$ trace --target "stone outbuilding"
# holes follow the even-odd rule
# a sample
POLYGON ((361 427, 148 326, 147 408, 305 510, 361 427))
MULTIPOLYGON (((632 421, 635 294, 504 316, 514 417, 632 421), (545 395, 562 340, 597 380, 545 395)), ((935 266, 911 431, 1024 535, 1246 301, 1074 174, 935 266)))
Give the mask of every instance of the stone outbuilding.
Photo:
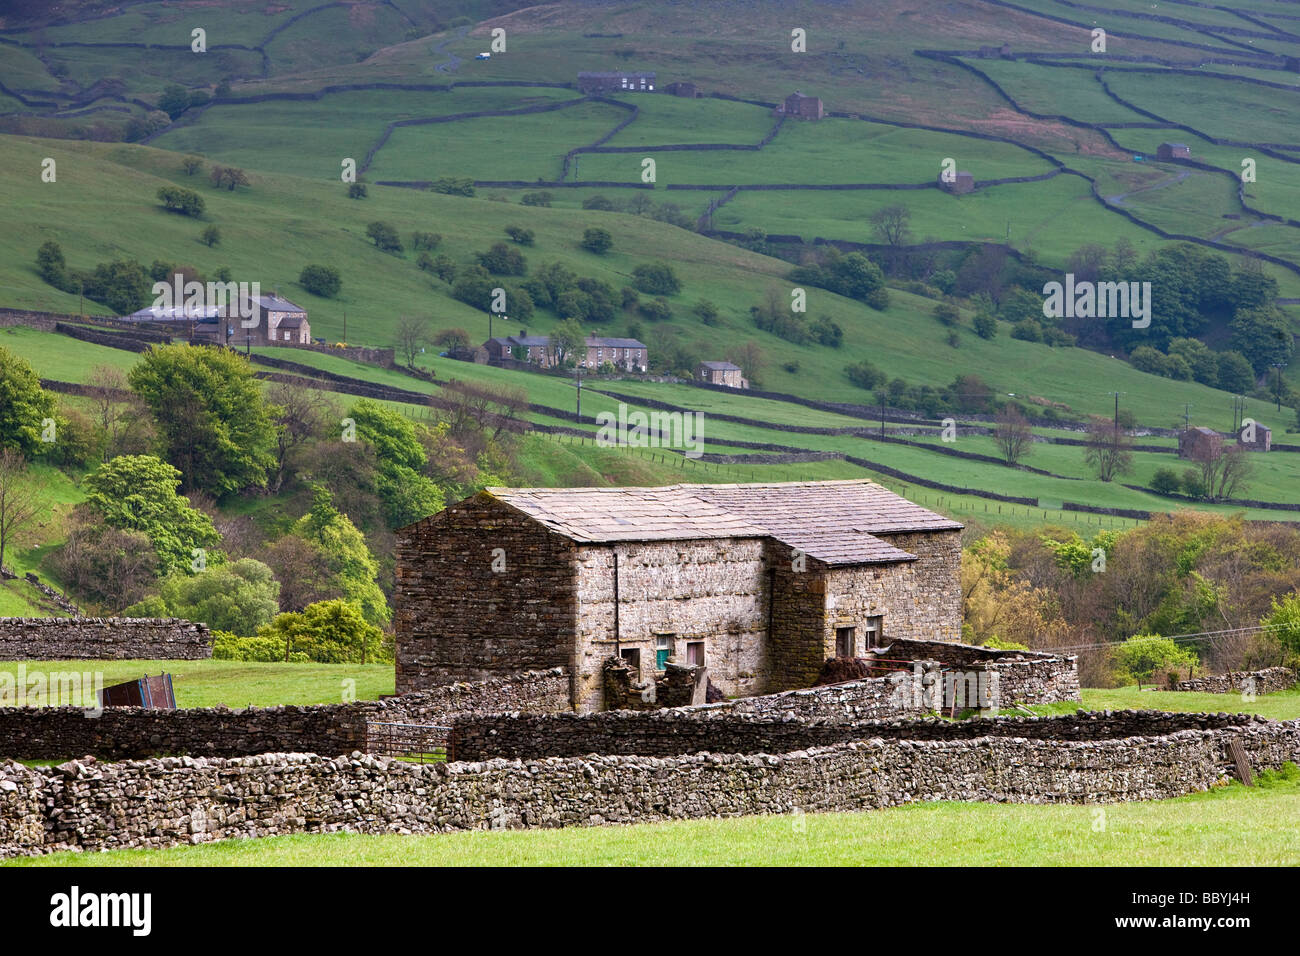
POLYGON ((961 640, 960 525, 866 480, 840 481, 618 488, 490 488, 398 531, 395 606, 397 692, 405 693, 453 682, 562 666, 573 676, 572 703, 584 712, 604 708, 602 670, 609 657, 622 659, 642 681, 662 677, 670 660, 708 667, 708 679, 726 695, 753 695, 812 685, 829 656, 857 657, 897 639, 961 640))
POLYGON ((940 188, 954 194, 967 194, 973 192, 975 188, 975 181, 972 173, 965 171, 956 171, 954 179, 950 181, 944 178, 944 174, 940 173, 939 182, 940 188))
POLYGON ((697 377, 701 382, 739 388, 748 388, 749 383, 743 376, 743 370, 738 366, 732 363, 724 361, 702 361, 699 366, 697 377))
POLYGON ((802 119, 819 120, 824 117, 824 108, 822 100, 818 97, 805 95, 797 91, 788 96, 775 110, 776 115, 802 119))
POLYGON ((1180 432, 1178 438, 1178 458, 1200 461, 1212 461, 1221 456, 1223 439, 1219 433, 1207 427, 1195 425, 1180 432))
POLYGON ((1190 148, 1187 144, 1180 143, 1166 142, 1159 145, 1157 151, 1157 161, 1171 161, 1181 159, 1191 159, 1190 148))
POLYGON ((1238 442, 1242 449, 1249 451, 1269 452, 1271 448, 1271 428, 1255 422, 1243 425, 1238 434, 1238 442))

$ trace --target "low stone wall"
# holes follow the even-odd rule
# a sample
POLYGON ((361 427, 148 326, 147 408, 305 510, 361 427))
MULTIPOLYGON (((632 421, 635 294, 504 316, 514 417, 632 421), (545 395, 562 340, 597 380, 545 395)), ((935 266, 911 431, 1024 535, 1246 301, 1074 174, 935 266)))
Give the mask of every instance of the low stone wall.
POLYGON ((935 718, 850 721, 800 718, 785 714, 763 716, 735 713, 722 709, 684 708, 666 711, 536 715, 492 714, 457 720, 452 729, 449 759, 468 761, 495 759, 539 759, 552 756, 611 755, 669 756, 691 753, 779 753, 864 739, 950 741, 1016 737, 1059 742, 1103 741, 1133 737, 1160 737, 1184 731, 1235 731, 1272 723, 1249 714, 1175 714, 1156 711, 1083 712, 1068 716, 975 718, 957 721, 935 718))
MULTIPOLYGON (((458 830, 575 826, 794 812, 859 811, 924 800, 1032 803, 1102 803, 1165 798, 1204 790, 1224 780, 1231 766, 1225 750, 1229 739, 1240 740, 1254 771, 1300 759, 1300 722, 1280 723, 1251 719, 1215 729, 1179 729, 1162 735, 1073 740, 988 735, 965 740, 866 739, 778 754, 699 753, 665 757, 601 756, 420 765, 358 754, 336 758, 297 754, 269 754, 236 759, 168 758, 105 765, 78 761, 50 769, 0 763, 0 856, 194 844, 221 839, 309 832, 432 833, 458 830)), ((1104 719, 1115 733, 1135 719, 1119 713, 1104 719)))
POLYGON ((1214 693, 1228 693, 1251 692, 1257 694, 1267 694, 1295 687, 1300 681, 1300 673, 1290 668, 1281 666, 1248 672, 1231 672, 1227 674, 1178 681, 1171 689, 1177 691, 1192 691, 1214 693))
POLYGON ((499 711, 550 712, 569 709, 569 677, 558 669, 469 683, 458 683, 418 693, 374 701, 232 710, 223 707, 156 710, 131 707, 106 708, 98 716, 78 707, 0 707, 0 757, 33 760, 57 760, 87 755, 107 760, 141 758, 159 754, 234 757, 270 752, 299 752, 335 755, 368 749, 368 725, 373 722, 451 725, 456 718, 499 711))
POLYGON ((409 693, 362 704, 369 720, 400 723, 449 725, 458 718, 505 711, 535 713, 567 712, 571 710, 571 680, 561 667, 546 670, 468 682, 457 682, 423 691, 409 693))
POLYGON ((206 625, 178 619, 126 618, 0 618, 0 660, 157 659, 204 659, 212 657, 212 637, 206 625))
POLYGON ((1003 650, 950 642, 899 639, 878 653, 881 658, 924 659, 935 660, 950 669, 987 667, 996 672, 1001 707, 1020 702, 1027 705, 1081 700, 1076 656, 1030 651, 1003 650))

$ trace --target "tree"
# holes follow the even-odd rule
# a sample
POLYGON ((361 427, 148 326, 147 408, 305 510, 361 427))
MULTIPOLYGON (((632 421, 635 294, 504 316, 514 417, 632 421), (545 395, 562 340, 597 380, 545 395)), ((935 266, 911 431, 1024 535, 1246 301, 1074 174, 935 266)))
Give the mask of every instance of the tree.
POLYGON ((706 326, 715 326, 719 324, 720 312, 716 304, 709 300, 700 300, 695 306, 693 310, 694 312, 706 326))
MULTIPOLYGON (((84 507, 99 517, 107 526, 126 531, 139 531, 147 536, 157 556, 159 569, 164 574, 191 572, 196 549, 208 550, 220 543, 220 536, 208 516, 194 508, 176 490, 180 482, 180 473, 170 465, 152 456, 121 456, 99 466, 82 480, 88 492, 84 507)), ((220 563, 220 554, 213 552, 204 559, 207 564, 220 563)))
POLYGON ((585 359, 587 351, 586 332, 576 319, 568 319, 556 324, 548 339, 548 350, 551 354, 551 360, 554 365, 562 367, 566 365, 579 363, 585 359))
POLYGON ((377 491, 384 508, 386 521, 391 528, 400 527, 441 510, 445 504, 442 492, 422 472, 427 463, 427 457, 414 424, 400 413, 367 399, 361 399, 354 404, 348 413, 355 423, 357 435, 372 447, 377 461, 377 491))
POLYGON ((584 210, 607 211, 613 211, 615 207, 614 203, 605 196, 597 194, 584 199, 581 206, 584 210))
POLYGON ((53 396, 41 388, 40 379, 27 360, 0 346, 0 447, 16 449, 27 457, 34 457, 46 449, 41 437, 47 421, 55 420, 55 401, 53 396))
POLYGON ((1015 466, 1031 448, 1033 440, 1032 429, 1018 407, 1012 403, 1007 403, 996 417, 995 442, 1007 464, 1015 466))
POLYGON ((1178 492, 1181 486, 1179 476, 1172 468, 1162 467, 1154 471, 1150 484, 1152 490, 1161 494, 1174 494, 1178 492))
POLYGON ((348 517, 334 508, 331 494, 322 487, 316 487, 313 508, 295 524, 292 533, 319 547, 325 557, 329 571, 329 587, 334 594, 356 605, 369 623, 380 625, 388 621, 390 613, 386 600, 376 581, 379 568, 362 535, 348 517))
POLYGON ((766 365, 766 357, 761 347, 751 340, 731 348, 726 354, 726 360, 740 367, 744 378, 753 386, 761 385, 764 369, 766 365))
MULTIPOLYGON (((69 284, 69 277, 64 256, 59 244, 51 240, 42 244, 38 250, 36 262, 38 274, 46 283, 67 292, 69 284)), ((77 285, 74 280, 71 284, 73 291, 77 285)))
POLYGON ((935 305, 932 314, 945 326, 952 327, 960 324, 961 318, 959 309, 950 302, 940 302, 935 305))
POLYGON ((505 229, 506 234, 515 242, 521 245, 530 246, 534 245, 535 235, 533 230, 517 226, 507 226, 505 229))
POLYGON ((521 201, 522 205, 545 207, 549 207, 552 205, 553 197, 551 193, 546 191, 537 191, 523 194, 521 201))
POLYGON ((907 242, 909 233, 910 211, 905 205, 895 204, 881 208, 870 216, 869 221, 881 243, 895 247, 904 246, 907 242))
POLYGON ((165 186, 158 189, 157 196, 167 210, 178 212, 187 216, 196 217, 202 214, 205 208, 205 202, 201 196, 194 191, 171 186, 165 186))
POLYGON ((1232 348, 1243 355, 1249 362, 1257 375, 1265 375, 1272 364, 1289 362, 1294 350, 1294 339, 1288 318, 1275 306, 1270 304, 1259 307, 1238 310, 1230 323, 1232 348))
POLYGON ((128 531, 107 526, 92 512, 82 507, 74 510, 66 542, 49 556, 49 564, 60 580, 81 599, 117 610, 142 598, 156 583, 158 556, 148 536, 141 531, 128 531))
POLYGON ((461 328, 447 328, 439 331, 433 338, 433 343, 436 347, 448 350, 469 347, 471 340, 468 332, 461 328))
POLYGON ((869 391, 873 390, 884 384, 888 377, 885 373, 875 366, 868 360, 864 359, 857 363, 846 365, 844 371, 849 380, 855 385, 869 391))
POLYGON ((1300 591, 1296 591, 1279 601, 1276 596, 1272 597, 1270 613, 1261 620, 1260 624, 1267 629, 1271 636, 1275 640, 1294 658, 1300 658, 1300 591))
POLYGON ((639 264, 633 271, 634 286, 641 292, 653 295, 669 295, 678 293, 681 289, 681 283, 671 266, 666 263, 639 264))
POLYGON ((206 227, 201 235, 202 241, 210 248, 220 243, 221 239, 221 233, 219 229, 216 225, 210 225, 206 227))
POLYGON ((586 228, 581 243, 582 248, 599 255, 603 255, 609 251, 613 245, 612 235, 606 230, 602 228, 586 228))
POLYGON ((126 315, 143 307, 151 301, 152 282, 143 265, 133 260, 118 260, 111 262, 98 264, 90 275, 84 277, 84 292, 87 297, 107 305, 120 315, 126 315))
POLYGON ((367 622, 354 604, 345 600, 329 600, 308 605, 302 612, 282 613, 258 630, 257 636, 284 642, 286 658, 292 653, 304 653, 308 660, 325 663, 364 663, 384 657, 383 635, 379 628, 367 622))
POLYGON ((275 411, 274 422, 276 430, 275 464, 268 483, 268 491, 273 494, 280 491, 289 473, 291 455, 305 443, 324 434, 333 410, 331 401, 322 390, 284 381, 274 381, 267 386, 267 397, 275 411))
POLYGON ((982 311, 977 313, 973 320, 973 329, 980 338, 990 340, 997 336, 997 322, 994 316, 986 312, 982 311))
POLYGON ((253 635, 259 627, 269 623, 278 611, 279 584, 266 564, 251 558, 245 558, 217 566, 196 574, 174 574, 163 580, 160 593, 125 609, 126 616, 157 617, 175 617, 207 624, 210 628, 245 636, 253 635))
POLYGON ((413 368, 417 356, 422 350, 429 337, 429 319, 421 316, 404 315, 399 318, 397 334, 400 351, 405 357, 407 366, 413 368))
POLYGON ((381 221, 375 221, 368 224, 366 228, 366 235, 380 250, 401 253, 404 248, 396 229, 392 224, 381 221))
POLYGON ((92 369, 86 383, 88 399, 91 405, 91 418, 101 437, 101 460, 105 462, 120 455, 147 453, 155 435, 148 409, 140 398, 130 391, 125 373, 113 366, 99 365, 92 369))
POLYGON ((1093 467, 1099 479, 1108 482, 1118 475, 1127 473, 1132 467, 1132 439, 1127 431, 1115 425, 1111 420, 1094 416, 1089 422, 1084 455, 1086 463, 1093 467))
POLYGON ((476 257, 480 265, 493 275, 523 275, 527 272, 526 260, 522 253, 502 242, 493 244, 487 251, 476 253, 476 257))
POLYGON ((319 264, 309 264, 302 269, 299 279, 299 284, 310 293, 326 298, 335 298, 341 290, 341 276, 337 268, 319 264))
POLYGON ((431 251, 437 247, 441 242, 442 238, 441 234, 424 231, 417 231, 412 233, 412 248, 418 251, 431 251))
POLYGON ((1218 500, 1235 497, 1237 493, 1245 488, 1251 477, 1253 466, 1249 452, 1239 445, 1225 447, 1216 443, 1200 443, 1195 448, 1192 458, 1200 468, 1201 485, 1204 496, 1218 500))
POLYGON ((22 454, 13 447, 0 448, 0 568, 3 568, 6 550, 12 543, 16 534, 33 521, 41 510, 35 484, 30 481, 27 472, 27 466, 22 454))
POLYGON ((249 186, 251 183, 246 173, 241 168, 214 165, 210 173, 210 180, 216 188, 225 188, 232 193, 238 186, 249 186))
POLYGON ((361 182, 354 182, 348 185, 347 193, 349 198, 357 200, 368 198, 368 190, 366 184, 361 182))
POLYGON ((435 192, 443 194, 471 197, 475 195, 475 188, 471 177, 440 177, 431 184, 430 189, 435 192))
POLYGON ((1233 350, 1217 353, 1217 382, 1219 388, 1237 394, 1246 394, 1253 390, 1256 384, 1256 377, 1250 362, 1240 353, 1233 350))
POLYGON ((1172 639, 1155 634, 1138 634, 1129 638, 1115 648, 1114 652, 1118 664, 1125 673, 1139 682, 1144 678, 1148 678, 1157 670, 1167 668, 1180 669, 1197 665, 1199 660, 1193 651, 1179 647, 1172 639))
POLYGON ((187 175, 192 176, 201 171, 204 165, 202 158, 198 156, 191 155, 183 158, 182 163, 182 168, 187 175))
POLYGON ((151 347, 127 376, 133 390, 145 401, 157 422, 166 458, 180 469, 186 490, 200 489, 218 497, 250 487, 263 487, 274 464, 275 427, 272 420, 274 412, 263 396, 247 359, 227 349, 178 344, 151 347))
POLYGON ((166 112, 171 119, 175 119, 191 106, 189 91, 178 84, 169 84, 160 96, 157 103, 158 109, 166 112))

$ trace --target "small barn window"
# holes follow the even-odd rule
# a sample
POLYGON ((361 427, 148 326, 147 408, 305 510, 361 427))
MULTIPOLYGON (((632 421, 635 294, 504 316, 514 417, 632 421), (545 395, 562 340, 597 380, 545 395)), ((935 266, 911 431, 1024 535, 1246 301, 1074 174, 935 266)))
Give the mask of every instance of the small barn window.
POLYGON ((673 654, 673 635, 660 635, 656 637, 656 670, 665 670, 668 658, 673 654))
POLYGON ((703 641, 687 642, 687 663, 692 666, 703 666, 705 662, 705 645, 703 641))
POLYGON ((855 637, 856 629, 852 627, 837 627, 836 632, 836 656, 842 658, 850 658, 855 656, 855 637))
POLYGON ((867 649, 877 648, 883 646, 883 616, 873 616, 868 618, 865 628, 866 644, 867 649))
POLYGON ((636 678, 640 679, 641 673, 641 668, 640 649, 636 648, 625 648, 620 651, 621 658, 632 668, 635 673, 636 678))

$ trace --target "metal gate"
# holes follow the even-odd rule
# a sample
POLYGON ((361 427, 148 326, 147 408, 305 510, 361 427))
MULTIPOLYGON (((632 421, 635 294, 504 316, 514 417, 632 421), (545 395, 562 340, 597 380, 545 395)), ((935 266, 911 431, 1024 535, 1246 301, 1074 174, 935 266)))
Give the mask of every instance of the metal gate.
POLYGON ((367 752, 423 762, 442 762, 446 760, 448 740, 451 728, 447 726, 383 722, 368 722, 367 727, 367 752))

